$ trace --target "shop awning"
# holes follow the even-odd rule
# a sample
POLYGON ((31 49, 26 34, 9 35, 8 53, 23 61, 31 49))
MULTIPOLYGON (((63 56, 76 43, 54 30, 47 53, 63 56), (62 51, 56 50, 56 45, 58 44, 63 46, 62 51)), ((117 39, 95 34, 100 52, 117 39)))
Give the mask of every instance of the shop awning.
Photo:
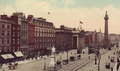
POLYGON ((14 58, 14 56, 10 54, 7 54, 7 57, 10 58, 14 58))
POLYGON ((15 57, 10 54, 2 54, 4 55, 0 55, 5 59, 10 59, 15 57))
POLYGON ((14 54, 18 57, 22 57, 23 55, 20 51, 18 52, 14 52, 14 54))

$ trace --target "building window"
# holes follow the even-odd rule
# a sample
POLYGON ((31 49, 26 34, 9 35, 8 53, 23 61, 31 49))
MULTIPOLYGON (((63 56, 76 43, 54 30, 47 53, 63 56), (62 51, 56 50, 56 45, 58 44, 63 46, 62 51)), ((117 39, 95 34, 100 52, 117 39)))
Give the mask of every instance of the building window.
POLYGON ((37 43, 37 38, 36 41, 37 43))
POLYGON ((9 43, 9 37, 7 40, 7 43, 9 43))
POLYGON ((19 39, 17 39, 17 44, 19 44, 19 39))
POLYGON ((13 38, 15 36, 15 32, 13 32, 13 38))
POLYGON ((37 49, 37 44, 36 47, 37 49))
POLYGON ((4 46, 2 46, 2 52, 4 52, 4 46))
POLYGON ((59 38, 61 35, 62 34, 59 34, 59 38))
POLYGON ((17 48, 17 51, 19 51, 19 45, 17 48))
POLYGON ((7 31, 7 36, 9 36, 9 31, 7 31))
POLYGON ((36 31, 37 33, 37 29, 36 27, 36 31))
POLYGON ((4 25, 2 25, 2 28, 4 28, 4 25))
POLYGON ((15 50, 15 46, 13 46, 13 53, 15 50))
POLYGON ((13 44, 15 44, 15 39, 13 37, 13 44))
POLYGON ((19 30, 19 26, 18 25, 17 30, 19 30))
POLYGON ((7 25, 8 30, 9 29, 9 25, 7 25))
POLYGON ((9 52, 10 46, 7 46, 7 52, 9 52))
POLYGON ((13 26, 13 30, 15 30, 15 26, 13 26))
POLYGON ((2 44, 4 44, 4 38, 2 38, 2 44))
POLYGON ((4 31, 2 31, 2 35, 4 35, 4 31))
POLYGON ((19 32, 17 32, 17 36, 19 37, 19 32))

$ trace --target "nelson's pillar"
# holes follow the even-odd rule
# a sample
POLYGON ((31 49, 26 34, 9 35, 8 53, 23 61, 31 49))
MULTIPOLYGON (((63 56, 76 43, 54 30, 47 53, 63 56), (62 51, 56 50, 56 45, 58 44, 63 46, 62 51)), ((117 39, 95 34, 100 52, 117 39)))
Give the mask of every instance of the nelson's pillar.
POLYGON ((109 19, 107 14, 107 10, 106 13, 106 14, 104 18, 105 20, 105 28, 104 35, 103 46, 106 47, 109 45, 108 32, 108 19, 109 19))

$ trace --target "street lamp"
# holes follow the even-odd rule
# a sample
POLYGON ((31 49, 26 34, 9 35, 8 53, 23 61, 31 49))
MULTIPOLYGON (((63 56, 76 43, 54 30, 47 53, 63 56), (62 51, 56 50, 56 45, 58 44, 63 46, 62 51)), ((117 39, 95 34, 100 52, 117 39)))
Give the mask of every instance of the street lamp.
POLYGON ((98 71, 100 70, 100 61, 101 57, 100 53, 96 53, 95 58, 95 67, 97 64, 97 57, 99 61, 98 64, 98 71))
POLYGON ((68 43, 67 46, 67 61, 69 64, 68 57, 68 43))
MULTIPOLYGON (((67 63, 69 63, 68 58, 68 43, 67 46, 67 63)), ((64 45, 65 47, 65 44, 64 45)))
POLYGON ((46 57, 44 57, 44 69, 43 70, 47 69, 46 68, 46 57))

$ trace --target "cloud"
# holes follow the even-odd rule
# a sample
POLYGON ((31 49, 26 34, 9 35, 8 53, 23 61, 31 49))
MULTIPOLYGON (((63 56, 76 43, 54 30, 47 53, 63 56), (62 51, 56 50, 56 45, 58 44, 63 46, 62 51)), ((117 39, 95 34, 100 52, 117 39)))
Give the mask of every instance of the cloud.
POLYGON ((4 13, 8 15, 12 15, 12 13, 16 10, 9 5, 5 6, 7 7, 0 6, 0 11, 1 9, 0 14, 2 14, 3 16, 4 13))
POLYGON ((74 0, 61 0, 60 2, 66 5, 70 5, 68 4, 74 5, 74 0))
MULTIPOLYGON (((11 15, 12 13, 16 11, 25 13, 26 16, 30 14, 33 14, 35 18, 36 17, 42 17, 47 19, 47 22, 49 17, 49 21, 53 22, 56 28, 60 27, 60 25, 64 25, 70 27, 76 28, 79 27, 79 21, 82 21, 83 22, 82 27, 83 28, 88 31, 88 30, 92 31, 97 30, 95 31, 99 31, 101 27, 101 30, 104 34, 104 28, 105 22, 104 17, 107 10, 107 12, 109 17, 108 24, 109 29, 109 33, 120 33, 120 31, 118 31, 118 29, 120 25, 119 22, 120 24, 120 9, 112 7, 114 6, 112 5, 110 5, 103 8, 99 8, 95 7, 91 8, 78 7, 74 8, 66 8, 68 7, 59 8, 55 6, 51 5, 47 2, 46 1, 28 0, 17 0, 15 1, 16 5, 16 9, 13 8, 9 5, 4 8, 3 10, 3 7, 1 12, 0 10, 0 14, 3 14, 1 13, 6 12, 7 15, 11 15), (50 12, 50 15, 47 14, 47 12, 50 12)), ((74 4, 73 5, 75 4, 74 1, 70 0, 68 1, 66 0, 65 2, 67 4, 66 2, 68 2, 68 4, 74 4)), ((61 0, 63 1, 63 2, 65 1, 61 0)))

